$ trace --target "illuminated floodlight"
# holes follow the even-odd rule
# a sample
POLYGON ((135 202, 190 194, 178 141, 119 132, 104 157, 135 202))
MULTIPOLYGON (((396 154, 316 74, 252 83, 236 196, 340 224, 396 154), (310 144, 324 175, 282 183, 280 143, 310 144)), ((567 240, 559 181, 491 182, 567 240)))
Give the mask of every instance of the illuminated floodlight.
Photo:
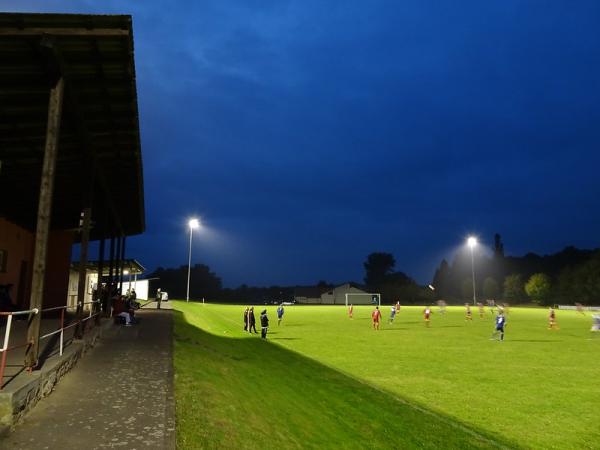
POLYGON ((475 246, 477 245, 477 239, 473 236, 469 236, 467 240, 467 244, 471 249, 475 246))
POLYGON ((198 229, 200 226, 200 222, 197 218, 193 218, 188 221, 189 231, 190 229, 189 240, 188 266, 187 288, 186 293, 186 301, 189 302, 189 293, 190 285, 191 267, 192 245, 192 238, 194 229, 198 229))
POLYGON ((473 250, 477 243, 477 239, 473 236, 469 236, 467 240, 467 244, 470 248, 471 256, 472 274, 473 294, 473 305, 475 306, 477 301, 476 296, 476 283, 475 278, 474 255, 473 250))

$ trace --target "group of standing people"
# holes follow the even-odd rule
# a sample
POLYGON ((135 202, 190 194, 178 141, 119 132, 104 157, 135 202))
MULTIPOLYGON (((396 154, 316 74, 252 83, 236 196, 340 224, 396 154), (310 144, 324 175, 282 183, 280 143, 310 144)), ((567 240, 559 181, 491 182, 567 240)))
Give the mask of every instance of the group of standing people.
MULTIPOLYGON (((250 307, 246 307, 243 316, 244 326, 243 330, 252 333, 258 334, 256 327, 256 320, 254 312, 254 306, 250 307)), ((267 315, 267 311, 265 308, 261 313, 260 317, 261 331, 261 338, 266 340, 269 324, 269 320, 267 315)), ((284 311, 283 306, 284 305, 280 305, 277 310, 278 322, 278 326, 283 318, 284 311)))

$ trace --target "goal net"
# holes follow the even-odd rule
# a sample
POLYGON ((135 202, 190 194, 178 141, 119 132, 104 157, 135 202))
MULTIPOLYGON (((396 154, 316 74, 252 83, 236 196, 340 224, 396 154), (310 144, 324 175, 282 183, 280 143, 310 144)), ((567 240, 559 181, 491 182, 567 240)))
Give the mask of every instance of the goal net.
POLYGON ((345 293, 345 303, 347 308, 349 304, 368 305, 381 306, 381 293, 345 293))

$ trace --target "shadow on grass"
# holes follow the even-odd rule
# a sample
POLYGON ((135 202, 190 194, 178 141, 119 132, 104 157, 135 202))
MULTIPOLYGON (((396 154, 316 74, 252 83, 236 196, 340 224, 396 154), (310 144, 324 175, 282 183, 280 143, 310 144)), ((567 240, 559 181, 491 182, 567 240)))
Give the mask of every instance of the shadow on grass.
POLYGON ((368 384, 297 353, 256 337, 224 337, 209 333, 187 322, 180 311, 175 310, 175 371, 178 429, 178 448, 357 448, 520 448, 515 443, 504 440, 423 406, 414 404, 380 388, 368 384))

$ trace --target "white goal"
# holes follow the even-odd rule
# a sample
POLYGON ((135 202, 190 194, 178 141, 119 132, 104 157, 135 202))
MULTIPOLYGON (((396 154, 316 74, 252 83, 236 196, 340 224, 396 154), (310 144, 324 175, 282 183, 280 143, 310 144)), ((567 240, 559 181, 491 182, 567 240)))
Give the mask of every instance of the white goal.
POLYGON ((358 304, 365 305, 365 304, 381 306, 381 293, 345 293, 345 304, 347 308, 349 304, 358 304))

